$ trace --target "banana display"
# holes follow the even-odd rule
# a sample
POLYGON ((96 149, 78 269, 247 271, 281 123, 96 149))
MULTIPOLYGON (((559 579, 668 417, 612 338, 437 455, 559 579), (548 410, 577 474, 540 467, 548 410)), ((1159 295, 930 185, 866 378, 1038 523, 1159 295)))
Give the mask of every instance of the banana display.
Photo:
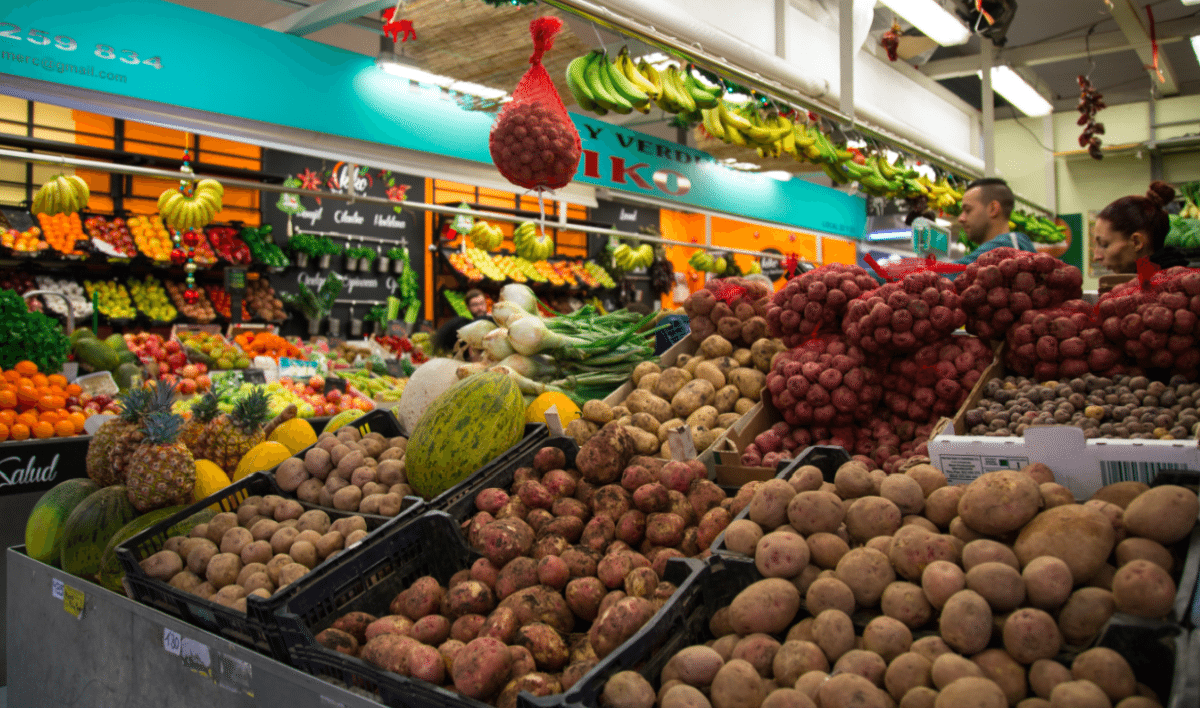
POLYGON ((642 244, 634 248, 622 242, 613 249, 613 258, 616 265, 623 271, 631 271, 635 269, 648 267, 653 263, 655 254, 653 246, 649 244, 642 244))
POLYGON ((1025 233, 1035 243, 1051 244, 1060 243, 1067 238, 1067 230, 1065 226, 1060 226, 1050 219, 1045 217, 1029 215, 1014 211, 1010 218, 1010 230, 1025 233))
POLYGON ((163 223, 170 228, 182 231, 194 228, 201 228, 212 222, 217 213, 221 212, 224 189, 220 182, 208 178, 189 183, 181 188, 166 189, 159 197, 157 207, 163 223))
POLYGON ((530 261, 536 261, 548 259, 554 252, 554 241, 543 232, 539 230, 534 222, 528 221, 518 225, 513 234, 513 241, 515 246, 516 254, 521 258, 530 261))
POLYGON ((503 241, 503 233, 499 227, 491 224, 483 220, 477 219, 468 233, 468 238, 473 246, 477 249, 485 251, 493 250, 499 247, 503 241))
POLYGON ((728 263, 725 257, 720 257, 714 258, 711 254, 706 251, 696 251, 688 261, 690 266, 695 269, 700 271, 713 273, 717 275, 724 274, 728 268, 728 263))
POLYGON ((635 110, 648 114, 652 104, 667 112, 689 114, 701 109, 712 109, 717 107, 723 89, 704 86, 692 72, 670 65, 661 72, 645 61, 635 64, 625 47, 611 62, 605 52, 596 50, 575 59, 568 66, 566 76, 568 87, 577 104, 583 109, 602 115, 612 112, 626 115, 635 110))
POLYGON ((40 214, 53 215, 61 213, 72 213, 77 212, 86 207, 90 197, 90 191, 85 181, 76 175, 59 175, 46 182, 36 193, 32 202, 31 212, 36 215, 40 214))

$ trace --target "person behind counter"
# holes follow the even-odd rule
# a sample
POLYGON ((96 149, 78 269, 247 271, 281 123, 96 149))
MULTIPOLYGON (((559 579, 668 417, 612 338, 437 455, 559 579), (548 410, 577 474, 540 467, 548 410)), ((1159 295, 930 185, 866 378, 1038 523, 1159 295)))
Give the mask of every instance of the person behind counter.
POLYGON ((999 178, 982 178, 971 182, 962 197, 962 211, 957 219, 969 241, 981 245, 965 257, 952 261, 958 264, 969 265, 985 252, 1002 247, 1010 247, 1029 252, 1036 252, 1033 242, 1026 234, 1009 231, 1009 221, 1015 202, 1013 193, 1004 180, 999 178))
POLYGON ((478 319, 490 319, 486 297, 479 289, 471 289, 464 295, 464 301, 473 318, 457 316, 444 323, 431 338, 431 342, 435 351, 448 354, 454 350, 458 340, 458 329, 478 319))
POLYGON ((1137 261, 1145 256, 1162 267, 1188 264, 1179 249, 1164 246, 1171 223, 1163 207, 1174 199, 1175 190, 1166 182, 1154 181, 1145 196, 1131 195, 1115 200, 1098 213, 1094 229, 1095 239, 1094 260, 1115 274, 1133 274, 1137 272, 1137 261))

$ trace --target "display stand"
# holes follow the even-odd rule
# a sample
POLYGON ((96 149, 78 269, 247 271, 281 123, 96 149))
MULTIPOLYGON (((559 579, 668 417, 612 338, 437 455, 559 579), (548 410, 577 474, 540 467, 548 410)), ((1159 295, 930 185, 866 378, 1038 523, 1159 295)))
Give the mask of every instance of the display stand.
POLYGON ((124 708, 158 708, 165 705, 238 707, 283 706, 290 708, 379 708, 377 703, 185 623, 173 617, 27 557, 21 545, 7 551, 7 704, 14 706, 120 706, 124 708), (77 607, 83 609, 78 618, 73 613, 77 607))

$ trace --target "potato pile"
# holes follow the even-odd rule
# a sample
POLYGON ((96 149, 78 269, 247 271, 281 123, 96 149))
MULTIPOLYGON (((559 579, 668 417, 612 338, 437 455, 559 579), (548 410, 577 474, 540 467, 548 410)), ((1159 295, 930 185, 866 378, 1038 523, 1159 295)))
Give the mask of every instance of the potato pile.
POLYGON ((334 433, 324 432, 319 436, 316 445, 300 456, 287 459, 275 469, 276 482, 284 492, 294 492, 301 501, 342 510, 395 517, 402 509, 403 497, 414 494, 407 482, 405 459, 407 439, 403 437, 386 438, 377 432, 362 436, 359 430, 351 426, 343 426, 334 433))
MULTIPOLYGON (((357 656, 384 669, 441 685, 451 685, 466 696, 511 708, 522 689, 537 695, 560 694, 642 627, 676 589, 663 579, 670 558, 703 555, 735 513, 749 502, 749 495, 730 500, 718 486, 706 479, 702 463, 667 462, 644 456, 618 455, 616 462, 600 471, 598 462, 568 471, 563 450, 548 446, 535 454, 532 466, 516 470, 511 490, 489 487, 475 497, 476 514, 463 525, 468 542, 484 556, 459 572, 443 587, 432 577, 421 578, 391 601, 384 617, 353 611, 316 636, 323 646, 357 656)), ((602 440, 623 435, 623 428, 610 423, 579 452, 580 459, 595 455, 602 440)))
POLYGON ((930 423, 941 417, 954 416, 994 357, 992 350, 978 338, 970 336, 952 338, 923 347, 912 355, 892 359, 888 373, 882 379, 884 404, 893 417, 893 424, 898 425, 904 420, 919 424, 930 423))
POLYGON ((1121 350, 1108 343, 1094 314, 1095 308, 1083 300, 1069 300, 1056 310, 1027 310, 1007 333, 1006 365, 1015 373, 1040 380, 1069 379, 1089 373, 1101 376, 1113 376, 1126 373, 1121 350))
POLYGON ((942 472, 926 464, 892 476, 851 461, 828 484, 816 467, 801 468, 789 479, 758 484, 744 518, 730 523, 724 539, 729 549, 752 556, 763 579, 746 587, 708 622, 713 641, 679 651, 663 668, 658 692, 637 673, 618 673, 607 682, 601 705, 631 708, 711 706, 717 708, 818 706, 825 708, 912 706, 1002 708, 1015 705, 1084 708, 1159 706, 1162 699, 1138 682, 1128 662, 1110 648, 1087 649, 1065 664, 1058 661, 1066 649, 1087 647, 1115 611, 1158 620, 1171 612, 1176 588, 1171 573, 1178 568, 1200 506, 1195 493, 1183 487, 1123 482, 1104 487, 1080 505, 1044 465, 986 474, 967 485, 949 486, 942 472))
POLYGON ((167 539, 162 550, 141 561, 141 566, 148 575, 181 590, 241 612, 246 612, 247 595, 266 598, 305 575, 320 563, 367 536, 366 520, 360 516, 349 516, 332 521, 326 512, 319 510, 305 511, 299 502, 274 495, 249 497, 239 505, 237 511, 217 514, 209 523, 195 526, 188 537, 176 536, 167 539))
POLYGON ((250 312, 257 318, 268 321, 280 321, 288 319, 283 307, 283 302, 277 297, 273 288, 265 278, 248 281, 245 293, 246 305, 250 312))
POLYGON ((931 271, 920 271, 906 275, 898 282, 888 283, 863 294, 849 304, 842 325, 842 331, 851 343, 872 354, 879 353, 890 355, 911 353, 924 346, 944 339, 967 321, 953 282, 931 271))
POLYGON ((1082 296, 1082 274, 1079 270, 1047 254, 1035 254, 1006 247, 989 250, 955 279, 955 285, 967 316, 966 326, 968 331, 984 339, 1001 340, 1026 310, 1054 308, 1069 300, 1078 299, 1082 296))
POLYGON ((793 278, 771 298, 766 317, 772 335, 780 338, 788 348, 799 346, 811 336, 840 331, 849 302, 878 287, 877 281, 858 265, 828 264, 793 278))
POLYGON ((1140 366, 1147 368, 1162 368, 1194 377, 1200 366, 1200 350, 1195 343, 1200 330, 1200 272, 1185 267, 1174 267, 1156 273, 1144 289, 1136 280, 1119 286, 1101 298, 1098 309, 1102 330, 1107 339, 1140 366))
POLYGON ((713 444, 727 429, 759 401, 773 357, 783 348, 778 340, 760 339, 750 348, 735 348, 731 342, 718 333, 703 339, 695 356, 681 355, 673 366, 664 370, 653 362, 643 362, 634 369, 631 379, 636 388, 619 406, 611 407, 599 400, 587 401, 582 410, 582 417, 569 423, 565 432, 583 445, 602 427, 615 420, 634 438, 638 454, 670 458, 668 432, 686 424, 691 430, 696 450, 703 451, 713 444))
POLYGON ((1015 376, 993 379, 987 383, 978 406, 965 412, 966 434, 998 437, 1021 436, 1030 425, 1067 424, 1081 427, 1086 438, 1183 440, 1195 438, 1200 432, 1200 384, 1191 383, 1181 375, 1174 376, 1166 383, 1151 380, 1144 376, 1099 377, 1087 374, 1070 380, 1039 382, 1015 376))
POLYGON ((690 319, 691 337, 700 343, 713 334, 718 334, 733 344, 741 344, 747 347, 759 340, 769 336, 766 317, 771 289, 766 283, 737 277, 711 280, 701 289, 691 294, 683 303, 684 310, 690 319))

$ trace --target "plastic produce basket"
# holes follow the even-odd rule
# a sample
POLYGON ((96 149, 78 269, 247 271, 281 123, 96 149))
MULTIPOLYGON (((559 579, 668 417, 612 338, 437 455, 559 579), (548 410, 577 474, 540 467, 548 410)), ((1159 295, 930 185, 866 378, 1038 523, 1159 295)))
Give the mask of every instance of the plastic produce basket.
MULTIPOLYGON (((832 483, 837 469, 842 465, 851 461, 851 457, 843 448, 834 446, 810 446, 798 457, 780 463, 779 471, 775 478, 787 480, 799 468, 806 465, 812 465, 820 469, 826 481, 832 483)), ((715 539, 710 550, 715 554, 730 555, 742 558, 747 557, 742 554, 729 550, 725 545, 725 533, 724 531, 715 539)), ((749 513, 749 505, 732 520, 746 519, 749 513)))
MULTIPOLYGON (((464 706, 487 708, 487 704, 465 697, 448 689, 381 669, 360 659, 330 650, 316 643, 314 637, 346 612, 361 611, 383 616, 393 598, 420 577, 431 575, 445 586, 455 572, 468 568, 481 555, 466 546, 458 533, 456 520, 441 511, 428 511, 408 524, 393 528, 360 553, 335 560, 332 566, 321 576, 293 595, 275 616, 286 643, 292 665, 315 676, 334 680, 353 690, 364 690, 380 703, 393 708, 432 708, 436 706, 464 706)), ((679 595, 703 572, 704 564, 698 561, 671 559, 664 579, 677 584, 679 595)), ((520 703, 529 706, 559 706, 565 694, 538 698, 522 693, 520 703)), ((661 611, 646 627, 660 622, 661 611)))
MULTIPOLYGON (((370 532, 359 544, 318 565, 299 580, 266 599, 252 597, 247 600, 248 612, 244 613, 186 592, 147 575, 139 563, 162 549, 167 539, 167 532, 173 525, 213 505, 222 512, 235 511, 240 503, 250 497, 272 494, 295 498, 282 492, 268 473, 261 472, 246 477, 129 539, 118 547, 116 553, 125 574, 127 594, 134 600, 158 609, 204 629, 283 661, 287 660, 286 649, 274 620, 274 611, 304 583, 321 575, 344 555, 353 555, 390 530, 408 523, 423 510, 423 501, 416 497, 406 497, 401 512, 395 517, 365 517, 370 532)), ((357 515, 351 512, 326 509, 301 502, 306 509, 322 509, 333 519, 357 515)))
POLYGON ((1177 624, 1139 618, 1118 613, 1104 626, 1096 645, 1114 649, 1128 661, 1138 681, 1152 689, 1162 700, 1165 708, 1190 708, 1200 704, 1200 657, 1194 653, 1196 645, 1195 637, 1177 624))

